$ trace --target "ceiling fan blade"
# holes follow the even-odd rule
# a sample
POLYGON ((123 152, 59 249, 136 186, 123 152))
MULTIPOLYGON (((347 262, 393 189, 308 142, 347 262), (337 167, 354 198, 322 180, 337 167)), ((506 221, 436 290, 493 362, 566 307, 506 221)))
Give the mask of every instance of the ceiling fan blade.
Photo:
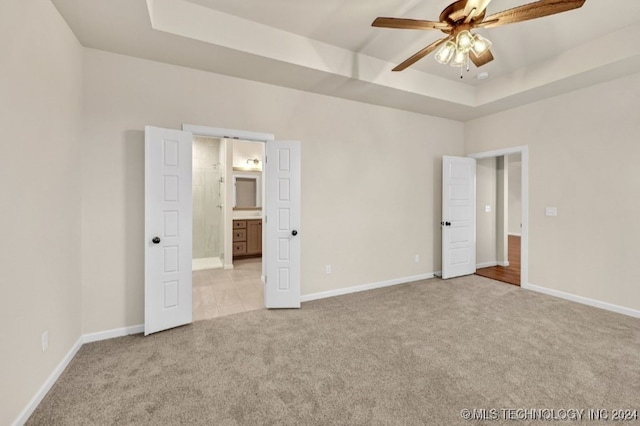
POLYGON ((485 10, 487 6, 491 0, 468 0, 465 6, 464 11, 464 15, 467 19, 464 21, 470 22, 472 18, 481 15, 485 10))
POLYGON ((512 23, 525 21, 555 14, 579 8, 584 4, 586 0, 541 0, 536 2, 527 4, 500 12, 489 16, 481 23, 474 26, 478 27, 491 28, 512 23))
POLYGON ((490 50, 488 50, 481 55, 480 56, 476 56, 472 49, 469 53, 469 57, 476 67, 480 67, 495 59, 494 58, 490 50))
POLYGON ((437 30, 450 30, 451 26, 446 23, 430 21, 398 18, 378 17, 373 21, 372 26, 379 27, 401 29, 428 30, 434 29, 437 30))
POLYGON ((405 69, 419 60, 426 56, 437 48, 441 44, 451 39, 453 37, 445 37, 447 38, 440 39, 434 42, 428 46, 418 52, 394 68, 392 71, 401 71, 405 69))

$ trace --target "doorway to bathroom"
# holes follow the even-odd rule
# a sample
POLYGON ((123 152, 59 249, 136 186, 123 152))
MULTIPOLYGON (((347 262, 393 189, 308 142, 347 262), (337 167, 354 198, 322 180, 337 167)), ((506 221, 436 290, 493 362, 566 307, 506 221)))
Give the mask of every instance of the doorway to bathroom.
POLYGON ((193 321, 202 320, 264 308, 264 293, 262 255, 263 250, 262 211, 262 201, 264 197, 263 173, 264 155, 264 143, 244 140, 201 136, 194 135, 192 156, 193 214, 192 262, 193 278, 192 298, 193 302, 193 321))

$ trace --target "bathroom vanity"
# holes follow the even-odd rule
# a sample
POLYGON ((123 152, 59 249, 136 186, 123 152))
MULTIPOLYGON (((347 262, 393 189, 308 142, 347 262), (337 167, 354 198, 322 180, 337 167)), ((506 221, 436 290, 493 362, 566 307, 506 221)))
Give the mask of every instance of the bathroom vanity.
POLYGON ((233 258, 252 257, 260 257, 262 254, 262 219, 243 219, 241 220, 233 219, 233 258))

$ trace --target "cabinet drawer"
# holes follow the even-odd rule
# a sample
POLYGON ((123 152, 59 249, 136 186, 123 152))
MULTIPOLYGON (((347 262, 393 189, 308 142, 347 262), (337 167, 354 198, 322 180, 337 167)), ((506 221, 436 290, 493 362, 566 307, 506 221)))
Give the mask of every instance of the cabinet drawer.
POLYGON ((246 254, 246 242, 234 242, 233 245, 233 255, 239 255, 246 254))
POLYGON ((233 223, 233 228, 235 229, 242 228, 246 228, 247 224, 246 220, 234 220, 233 223))
POLYGON ((235 229, 233 232, 233 242, 244 241, 246 241, 246 229, 235 229))

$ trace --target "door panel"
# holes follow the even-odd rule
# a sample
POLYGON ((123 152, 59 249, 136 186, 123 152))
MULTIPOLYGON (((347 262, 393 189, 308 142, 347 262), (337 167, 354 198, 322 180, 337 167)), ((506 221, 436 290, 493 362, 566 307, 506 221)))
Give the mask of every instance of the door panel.
POLYGON ((192 170, 192 135, 188 132, 146 126, 145 131, 145 335, 192 322, 192 170))
POLYGON ((475 197, 475 187, 476 163, 475 159, 459 157, 443 156, 443 167, 442 234, 442 275, 443 279, 476 273, 476 260, 475 197))
POLYGON ((267 175, 266 218, 267 245, 265 254, 267 261, 265 295, 265 304, 267 308, 300 308, 300 254, 301 250, 300 221, 301 185, 300 179, 301 167, 301 151, 299 142, 292 141, 288 142, 272 141, 267 143, 266 170, 267 175))

